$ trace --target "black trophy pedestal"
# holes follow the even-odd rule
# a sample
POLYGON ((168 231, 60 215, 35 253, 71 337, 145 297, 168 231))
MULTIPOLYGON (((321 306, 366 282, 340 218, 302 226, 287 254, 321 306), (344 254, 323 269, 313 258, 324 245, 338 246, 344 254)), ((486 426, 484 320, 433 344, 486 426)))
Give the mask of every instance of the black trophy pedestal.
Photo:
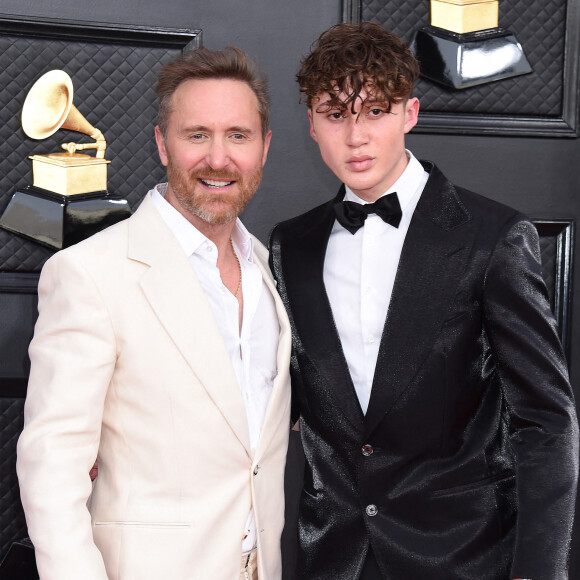
POLYGON ((39 576, 37 570, 34 549, 32 543, 27 539, 13 542, 5 557, 0 565, 0 580, 38 580, 39 576))
POLYGON ((463 34, 456 33, 432 26, 426 26, 417 31, 412 43, 411 47, 420 63, 421 75, 436 82, 455 89, 462 89, 511 77, 531 73, 532 69, 525 56, 521 46, 513 34, 501 28, 496 28, 463 34))
POLYGON ((104 191, 66 196, 32 186, 27 186, 14 193, 0 220, 0 227, 57 250, 70 246, 117 222, 127 218, 132 214, 127 200, 104 191))

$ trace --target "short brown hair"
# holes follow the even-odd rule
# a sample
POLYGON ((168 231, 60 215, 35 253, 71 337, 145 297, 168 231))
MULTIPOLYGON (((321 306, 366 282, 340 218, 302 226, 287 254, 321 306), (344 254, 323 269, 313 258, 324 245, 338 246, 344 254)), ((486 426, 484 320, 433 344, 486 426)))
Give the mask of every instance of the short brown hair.
POLYGON ((182 82, 189 80, 225 79, 238 80, 246 83, 256 95, 258 102, 258 111, 261 119, 262 135, 264 139, 269 131, 269 112, 270 102, 267 81, 264 75, 260 73, 256 64, 240 48, 229 46, 217 52, 204 47, 183 53, 179 58, 161 68, 158 74, 158 81, 156 87, 156 91, 159 101, 158 124, 162 134, 166 136, 168 117, 172 110, 172 95, 182 82))
POLYGON ((313 45, 313 50, 302 60, 300 69, 296 77, 302 94, 305 98, 307 105, 310 109, 319 93, 327 93, 330 97, 329 106, 344 108, 350 106, 354 114, 354 104, 363 88, 373 100, 385 101, 389 107, 411 97, 414 85, 419 75, 419 66, 413 54, 403 41, 375 22, 363 22, 359 24, 340 24, 332 27, 323 33, 313 45), (341 94, 348 95, 345 100, 338 99, 341 94))

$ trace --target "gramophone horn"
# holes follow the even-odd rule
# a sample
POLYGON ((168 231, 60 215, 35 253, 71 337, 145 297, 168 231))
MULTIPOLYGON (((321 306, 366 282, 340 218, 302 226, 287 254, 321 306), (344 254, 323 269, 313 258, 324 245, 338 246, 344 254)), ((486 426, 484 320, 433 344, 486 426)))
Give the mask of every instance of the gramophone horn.
POLYGON ((91 125, 72 103, 73 99, 73 87, 71 77, 63 70, 53 70, 46 73, 36 81, 26 96, 22 111, 21 121, 24 132, 31 138, 39 140, 47 138, 61 128, 72 130, 89 135, 97 141, 97 145, 76 145, 77 150, 89 147, 97 149, 97 157, 104 157, 106 142, 100 130, 91 125))

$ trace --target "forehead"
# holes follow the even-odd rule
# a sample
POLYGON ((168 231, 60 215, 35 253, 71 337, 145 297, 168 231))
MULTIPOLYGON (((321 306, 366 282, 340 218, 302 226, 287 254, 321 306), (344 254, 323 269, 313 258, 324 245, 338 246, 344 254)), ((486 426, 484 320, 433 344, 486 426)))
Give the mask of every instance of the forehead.
POLYGON ((247 125, 260 124, 260 120, 257 97, 246 82, 230 79, 193 79, 182 82, 176 89, 171 100, 171 111, 169 115, 169 121, 178 121, 183 122, 187 120, 197 123, 205 124, 211 121, 221 120, 222 123, 236 125, 242 124, 247 125))

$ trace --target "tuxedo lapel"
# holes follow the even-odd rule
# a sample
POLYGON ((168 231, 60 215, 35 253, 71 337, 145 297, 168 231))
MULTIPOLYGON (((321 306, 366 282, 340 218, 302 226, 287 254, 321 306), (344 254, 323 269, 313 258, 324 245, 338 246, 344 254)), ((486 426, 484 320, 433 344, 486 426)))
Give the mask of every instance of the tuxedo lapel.
POLYGON ((143 262, 149 266, 139 282, 151 307, 196 376, 217 406, 246 450, 250 453, 249 435, 244 405, 234 372, 220 332, 202 288, 190 264, 177 241, 155 209, 151 197, 147 196, 131 220, 129 230, 129 258, 143 262))
POLYGON ((389 411, 416 374, 433 346, 439 329, 444 321, 454 296, 458 278, 464 270, 472 241, 460 226, 471 219, 469 213, 461 204, 451 183, 431 164, 425 167, 431 170, 429 179, 415 211, 404 243, 380 346, 368 410, 365 419, 365 437, 369 435, 389 411))
MULTIPOLYGON (((337 407, 354 426, 361 427, 363 415, 350 374, 336 327, 323 279, 324 260, 328 242, 335 218, 332 206, 335 200, 331 201, 313 210, 303 224, 303 230, 294 238, 294 243, 285 247, 282 253, 282 264, 284 288, 280 294, 291 296, 290 307, 297 333, 298 340, 302 342, 305 351, 321 376, 332 391, 332 400, 336 402, 337 407)), ((344 195, 344 185, 337 195, 336 199, 342 199, 344 195)))

